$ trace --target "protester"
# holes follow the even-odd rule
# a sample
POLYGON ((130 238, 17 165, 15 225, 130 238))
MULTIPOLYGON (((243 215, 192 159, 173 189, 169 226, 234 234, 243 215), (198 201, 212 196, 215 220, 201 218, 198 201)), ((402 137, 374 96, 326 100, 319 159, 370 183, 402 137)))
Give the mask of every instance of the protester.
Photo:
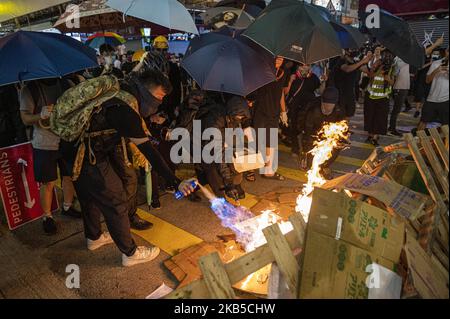
POLYGON ((402 136, 402 134, 398 132, 396 128, 398 116, 402 109, 407 99, 410 88, 410 68, 409 64, 405 63, 400 57, 396 57, 394 61, 394 66, 395 82, 393 87, 394 91, 393 90, 394 104, 390 116, 388 132, 391 135, 398 136, 402 136))
POLYGON ((358 81, 359 70, 362 66, 367 64, 372 58, 372 54, 368 53, 364 58, 359 61, 356 59, 359 53, 358 50, 346 49, 343 56, 339 58, 334 67, 333 74, 333 80, 332 82, 339 91, 339 96, 340 98, 339 105, 345 113, 347 118, 348 119, 354 116, 356 109, 356 98, 355 87, 358 81))
POLYGON ((286 125, 288 125, 288 121, 287 110, 285 102, 285 90, 288 86, 289 76, 282 67, 284 59, 280 57, 275 58, 276 76, 276 81, 268 84, 258 90, 256 94, 256 99, 253 112, 253 126, 257 131, 260 127, 266 130, 266 149, 261 151, 266 153, 266 167, 264 168, 264 172, 261 176, 265 178, 283 181, 285 178, 272 169, 276 150, 271 143, 270 135, 271 129, 278 130, 280 120, 286 125))
POLYGON ((105 74, 112 74, 121 80, 124 76, 123 73, 120 69, 116 67, 116 59, 117 61, 116 51, 111 45, 107 44, 102 44, 99 49, 100 54, 99 61, 100 66, 92 71, 94 77, 96 77, 105 74))
POLYGON ((377 59, 370 69, 364 70, 368 73, 370 80, 365 98, 364 107, 364 128, 368 133, 367 142, 371 143, 375 146, 378 146, 379 135, 386 135, 388 126, 389 106, 390 96, 392 92, 392 87, 394 83, 393 74, 393 58, 391 53, 384 51, 381 59, 377 59))
POLYGON ((294 74, 291 75, 288 87, 287 103, 288 107, 289 131, 289 141, 291 144, 292 149, 291 150, 292 154, 298 155, 299 153, 298 132, 296 123, 298 119, 298 115, 305 106, 316 97, 315 93, 317 89, 321 94, 325 88, 326 83, 325 78, 320 79, 317 75, 313 73, 310 65, 300 65, 294 74))
POLYGON ((66 81, 55 79, 46 79, 37 81, 29 82, 22 87, 20 94, 20 107, 21 117, 25 125, 33 125, 33 131, 32 141, 33 151, 34 173, 36 182, 41 183, 40 194, 41 205, 44 213, 43 222, 44 232, 49 235, 53 235, 57 233, 57 226, 52 216, 51 206, 53 199, 54 187, 58 176, 57 171, 58 167, 62 178, 63 199, 64 197, 62 214, 73 217, 80 218, 80 213, 74 210, 72 207, 74 196, 74 190, 71 178, 71 172, 67 169, 67 164, 63 159, 60 150, 60 138, 49 130, 47 121, 57 100, 69 86, 66 81))
POLYGON ((430 91, 423 107, 421 119, 417 129, 422 130, 426 128, 426 124, 432 122, 438 122, 444 125, 449 124, 449 67, 448 69, 449 61, 449 47, 445 51, 445 57, 432 63, 427 73, 426 82, 431 85, 430 91))
MULTIPOLYGON (((87 134, 90 142, 87 146, 89 151, 89 156, 85 156, 78 181, 79 197, 84 212, 83 217, 86 238, 89 250, 94 250, 106 244, 114 242, 122 253, 122 266, 130 266, 151 261, 159 255, 159 247, 137 247, 130 233, 129 208, 129 202, 121 179, 112 166, 110 159, 124 138, 129 139, 139 150, 151 164, 153 169, 163 176, 167 182, 187 195, 194 190, 189 181, 182 182, 173 174, 158 152, 153 146, 142 125, 142 117, 126 103, 118 98, 112 98, 102 104, 100 111, 93 114, 87 134), (108 229, 110 233, 102 233, 100 221, 101 215, 103 215, 108 229)), ((171 90, 170 83, 163 76, 150 71, 144 71, 139 77, 142 86, 154 94, 156 99, 161 100, 171 90), (164 82, 155 89, 156 78, 164 82)), ((137 94, 137 100, 142 99, 140 90, 128 94, 137 94)), ((121 88, 126 92, 127 86, 121 88)))
POLYGON ((15 85, 9 85, 0 87, 0 148, 14 145, 26 142, 28 140, 25 127, 20 117, 18 93, 15 85))
MULTIPOLYGON (((314 143, 321 128, 327 123, 333 123, 342 121, 346 118, 346 114, 344 110, 338 106, 339 98, 339 90, 333 87, 327 87, 324 91, 321 97, 317 97, 310 101, 306 107, 300 112, 298 119, 296 123, 297 129, 300 133, 301 146, 300 153, 300 165, 303 170, 307 170, 311 167, 312 161, 312 156, 309 152, 313 149, 314 143)), ((321 173, 325 178, 330 179, 332 178, 331 171, 329 168, 339 154, 339 149, 335 149, 331 158, 321 166, 321 173)))

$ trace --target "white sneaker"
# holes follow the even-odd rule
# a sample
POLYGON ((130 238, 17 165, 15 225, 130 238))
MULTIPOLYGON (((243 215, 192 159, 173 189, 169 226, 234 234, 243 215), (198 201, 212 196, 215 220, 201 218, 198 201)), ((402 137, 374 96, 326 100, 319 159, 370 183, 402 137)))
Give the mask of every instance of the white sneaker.
POLYGON ((93 240, 87 239, 87 248, 92 251, 97 249, 105 245, 113 243, 113 241, 108 231, 101 234, 101 235, 98 240, 93 240))
POLYGON ((154 259, 158 256, 160 252, 159 248, 154 246, 150 247, 138 246, 133 256, 127 256, 124 254, 122 254, 122 265, 126 267, 152 261, 154 259))

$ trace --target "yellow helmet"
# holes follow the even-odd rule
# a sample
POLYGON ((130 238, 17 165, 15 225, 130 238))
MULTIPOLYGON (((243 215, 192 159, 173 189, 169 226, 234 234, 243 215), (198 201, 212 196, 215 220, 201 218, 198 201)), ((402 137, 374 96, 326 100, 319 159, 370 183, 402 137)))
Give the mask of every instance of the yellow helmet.
POLYGON ((135 62, 139 62, 141 58, 145 52, 145 50, 144 49, 140 49, 134 53, 132 57, 132 61, 135 62))
POLYGON ((154 39, 153 46, 156 49, 167 49, 169 48, 169 44, 167 39, 163 36, 159 36, 154 39))

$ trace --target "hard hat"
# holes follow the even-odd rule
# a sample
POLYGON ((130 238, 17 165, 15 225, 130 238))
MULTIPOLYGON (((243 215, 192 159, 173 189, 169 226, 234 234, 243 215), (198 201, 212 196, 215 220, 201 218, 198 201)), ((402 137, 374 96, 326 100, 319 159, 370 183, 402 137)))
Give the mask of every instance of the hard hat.
POLYGON ((132 59, 133 62, 139 62, 141 58, 145 52, 145 50, 143 49, 139 49, 141 50, 138 50, 133 54, 132 59))
POLYGON ((167 49, 169 48, 169 44, 167 39, 163 36, 159 36, 154 39, 153 46, 156 49, 167 49))

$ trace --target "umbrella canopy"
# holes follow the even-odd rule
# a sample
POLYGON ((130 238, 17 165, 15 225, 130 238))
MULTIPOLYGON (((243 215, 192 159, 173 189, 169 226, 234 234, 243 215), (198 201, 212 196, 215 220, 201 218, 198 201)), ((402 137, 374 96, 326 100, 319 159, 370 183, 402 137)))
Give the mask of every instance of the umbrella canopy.
POLYGON ((90 68, 98 66, 95 50, 74 39, 61 34, 25 31, 18 31, 0 39, 0 85, 4 85, 24 81, 59 77, 88 68, 90 68))
POLYGON ((337 35, 342 48, 357 49, 361 48, 368 39, 357 29, 349 25, 345 25, 331 20, 331 24, 337 35))
POLYGON ((182 4, 176 0, 154 0, 150 1, 142 0, 108 0, 106 4, 110 7, 124 13, 126 15, 132 16, 141 19, 163 26, 172 30, 177 30, 195 34, 199 33, 190 14, 182 4))
POLYGON ((107 32, 105 33, 97 33, 89 37, 85 44, 93 48, 98 48, 102 45, 104 44, 108 44, 114 47, 118 46, 126 42, 124 38, 117 34, 112 32, 107 32))
POLYGON ((131 26, 138 28, 142 28, 146 27, 151 28, 153 35, 165 34, 169 33, 169 29, 144 20, 129 16, 124 16, 123 13, 111 8, 106 5, 106 0, 85 0, 76 7, 70 6, 70 5, 66 7, 66 11, 62 14, 54 25, 54 27, 64 33, 73 32, 79 32, 84 33, 95 32, 101 30, 124 29, 131 26), (78 11, 79 21, 79 25, 75 25, 73 18, 75 7, 78 11))
POLYGON ((257 17, 266 6, 266 2, 263 0, 222 0, 215 5, 215 7, 232 7, 242 9, 253 17, 257 17))
POLYGON ((230 7, 215 7, 208 10, 200 15, 204 21, 205 24, 209 25, 215 29, 219 29, 224 26, 232 27, 233 28, 242 30, 247 28, 255 19, 245 11, 241 9, 230 7))
POLYGON ((275 70, 273 57, 266 51, 240 35, 234 36, 232 32, 225 27, 223 30, 202 35, 193 39, 181 64, 181 65, 200 86, 204 90, 216 91, 245 96, 268 83, 275 81, 275 70))
POLYGON ((299 0, 278 0, 271 2, 269 6, 265 9, 255 21, 244 33, 244 35, 262 46, 275 55, 303 63, 309 64, 340 55, 343 51, 336 33, 328 20, 323 17, 321 12, 314 6, 299 0))
POLYGON ((419 43, 415 35, 406 21, 384 10, 380 10, 380 24, 379 28, 368 28, 368 32, 377 39, 377 41, 383 45, 395 55, 399 57, 407 63, 416 67, 421 68, 425 62, 425 50, 419 43))

